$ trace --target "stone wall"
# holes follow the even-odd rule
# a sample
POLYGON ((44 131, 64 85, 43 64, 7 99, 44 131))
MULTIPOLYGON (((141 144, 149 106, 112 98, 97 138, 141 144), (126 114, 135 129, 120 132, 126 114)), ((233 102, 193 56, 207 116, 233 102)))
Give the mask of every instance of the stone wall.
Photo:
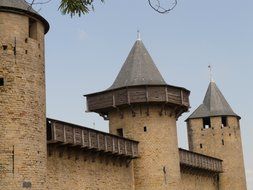
POLYGON ((0 87, 0 189, 11 190, 19 190, 25 188, 29 188, 35 190, 40 190, 44 189, 46 178, 46 129, 45 124, 46 120, 45 109, 45 79, 44 56, 44 26, 38 20, 34 30, 36 29, 36 39, 29 38, 29 17, 25 15, 4 12, 0 12, 0 78, 4 78, 4 85, 0 87))
POLYGON ((127 108, 110 112, 109 117, 109 123, 110 133, 117 134, 117 129, 123 128, 124 137, 139 141, 139 152, 140 158, 134 160, 134 168, 135 184, 136 190, 153 190, 166 189, 171 190, 180 189, 180 174, 179 157, 177 137, 176 118, 173 109, 166 107, 163 110, 161 105, 154 105, 144 106, 136 105, 135 107, 127 108))
POLYGON ((223 173, 220 174, 220 190, 226 190, 230 189, 237 190, 246 190, 246 182, 242 146, 239 122, 237 117, 229 116, 227 118, 227 126, 222 126, 222 121, 221 117, 211 117, 211 127, 204 129, 202 119, 192 119, 188 121, 188 134, 189 144, 190 150, 196 152, 204 154, 218 158, 223 160, 223 173))
POLYGON ((77 159, 76 152, 64 151, 61 156, 60 151, 55 149, 49 154, 52 154, 48 156, 47 169, 47 189, 50 190, 115 190, 134 190, 134 183, 133 168, 131 163, 128 167, 124 162, 110 158, 106 159, 102 157, 92 157, 96 154, 89 155, 84 152, 79 155, 77 159))
POLYGON ((200 174, 201 173, 191 173, 184 171, 182 171, 181 174, 181 189, 179 190, 219 190, 217 178, 216 176, 212 176, 204 173, 200 174))

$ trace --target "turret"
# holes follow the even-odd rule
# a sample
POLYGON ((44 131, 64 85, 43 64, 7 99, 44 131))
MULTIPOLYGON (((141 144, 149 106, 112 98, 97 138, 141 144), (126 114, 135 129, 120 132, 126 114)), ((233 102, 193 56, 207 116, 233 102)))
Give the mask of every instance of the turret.
POLYGON ((45 92, 45 76, 44 53, 44 36, 49 28, 48 22, 35 11, 23 0, 1 0, 0 3, 0 185, 1 189, 12 190, 28 188, 31 189, 41 190, 45 189, 46 175, 46 125, 45 92))
POLYGON ((195 152, 204 154, 218 158, 223 160, 223 172, 220 176, 219 182, 220 190, 226 190, 230 189, 237 190, 246 190, 246 182, 244 166, 242 144, 241 139, 240 126, 239 122, 240 118, 232 109, 224 97, 214 81, 211 81, 208 88, 203 102, 190 116, 187 120, 188 130, 189 149, 195 152))
POLYGON ((181 114, 189 109, 189 91, 183 88, 169 85, 165 82, 140 38, 138 38, 128 56, 112 86, 108 89, 104 91, 87 95, 86 94, 88 111, 95 112, 109 120, 109 127, 110 133, 126 137, 134 140, 139 141, 139 157, 133 163, 134 169, 135 189, 142 190, 152 190, 167 189, 171 190, 180 189, 180 171, 176 121, 181 114))

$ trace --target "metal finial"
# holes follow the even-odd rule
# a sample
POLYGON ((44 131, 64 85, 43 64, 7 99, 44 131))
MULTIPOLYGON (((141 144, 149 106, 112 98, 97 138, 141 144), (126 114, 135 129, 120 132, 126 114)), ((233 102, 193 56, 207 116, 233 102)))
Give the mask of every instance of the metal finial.
POLYGON ((210 82, 214 82, 213 74, 212 67, 210 64, 208 67, 209 68, 210 82))
POLYGON ((137 30, 137 40, 141 41, 139 40, 141 40, 141 35, 139 30, 137 30))

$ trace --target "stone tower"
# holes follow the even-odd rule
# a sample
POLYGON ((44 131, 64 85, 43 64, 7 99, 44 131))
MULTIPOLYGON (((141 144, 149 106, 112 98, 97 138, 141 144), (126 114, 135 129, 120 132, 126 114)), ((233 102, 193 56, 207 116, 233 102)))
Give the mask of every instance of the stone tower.
POLYGON ((45 86, 44 41, 44 34, 49 30, 49 23, 36 12, 23 0, 1 0, 0 3, 0 185, 0 189, 13 190, 28 189, 41 190, 45 189, 46 175, 46 139, 45 86))
POLYGON ((96 112, 105 118, 109 120, 109 125, 110 133, 139 141, 139 157, 133 162, 135 186, 135 189, 142 190, 153 190, 166 189, 171 190, 180 189, 180 175, 179 154, 177 136, 176 120, 182 113, 188 110, 189 104, 189 91, 183 88, 168 85, 164 80, 154 63, 151 57, 139 38, 135 43, 115 81, 111 87, 104 91, 87 95, 87 101, 88 111, 96 112))
POLYGON ((244 166, 242 144, 241 139, 239 119, 240 121, 240 117, 236 114, 234 112, 214 82, 210 82, 210 83, 203 102, 192 114, 187 120, 188 131, 189 149, 192 151, 204 154, 218 158, 223 160, 223 173, 220 174, 219 185, 221 190, 246 190, 246 182, 244 166))

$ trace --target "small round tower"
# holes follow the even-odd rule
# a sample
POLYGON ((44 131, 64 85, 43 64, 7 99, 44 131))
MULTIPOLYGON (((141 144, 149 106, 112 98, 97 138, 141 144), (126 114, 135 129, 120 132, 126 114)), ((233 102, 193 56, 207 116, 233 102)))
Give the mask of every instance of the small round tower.
POLYGON ((49 28, 48 22, 35 11, 23 0, 1 0, 0 3, 0 187, 7 190, 26 189, 26 188, 40 190, 45 189, 46 175, 46 125, 45 92, 45 79, 44 36, 47 32, 49 28))
POLYGON ((241 141, 240 124, 239 122, 240 118, 232 109, 213 80, 210 83, 203 102, 190 116, 187 120, 188 132, 189 147, 190 151, 192 151, 215 157, 223 160, 223 173, 220 174, 219 179, 219 189, 222 190, 246 190, 246 181, 243 157, 242 143, 241 141))
POLYGON ((139 157, 133 163, 134 169, 135 189, 142 190, 153 190, 166 189, 171 190, 180 189, 180 175, 179 154, 177 136, 176 120, 182 113, 188 110, 189 104, 189 91, 183 88, 169 85, 165 82, 140 38, 138 38, 129 54, 116 79, 112 86, 108 89, 104 91, 92 94, 86 95, 87 101, 88 111, 99 113, 100 115, 109 120, 109 125, 110 133, 126 137, 134 140, 139 141, 139 157))

